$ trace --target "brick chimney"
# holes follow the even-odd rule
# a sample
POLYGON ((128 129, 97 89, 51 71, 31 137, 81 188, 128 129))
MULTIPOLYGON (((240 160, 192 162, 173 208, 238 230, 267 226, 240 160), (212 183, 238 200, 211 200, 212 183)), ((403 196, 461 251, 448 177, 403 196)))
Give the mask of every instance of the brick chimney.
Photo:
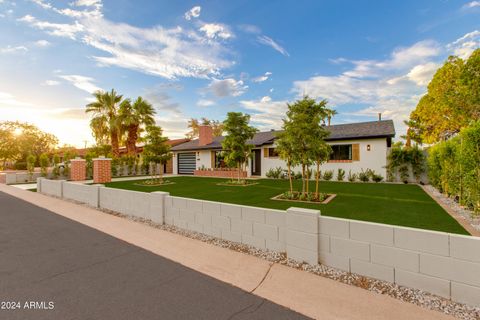
POLYGON ((382 119, 382 113, 378 113, 378 121, 381 121, 382 119))
POLYGON ((202 125, 200 126, 199 127, 199 146, 204 146, 209 144, 213 142, 213 130, 211 126, 206 125, 202 125))

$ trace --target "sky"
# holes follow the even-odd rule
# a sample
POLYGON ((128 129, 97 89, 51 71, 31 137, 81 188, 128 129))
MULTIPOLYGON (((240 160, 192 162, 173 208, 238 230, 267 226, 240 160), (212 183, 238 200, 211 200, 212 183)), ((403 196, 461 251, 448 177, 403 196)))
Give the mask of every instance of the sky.
POLYGON ((0 0, 0 121, 15 120, 30 122, 58 137, 61 143, 81 147, 94 144, 89 125, 89 115, 85 114, 85 105, 91 102, 93 91, 115 89, 126 98, 145 97, 157 110, 156 120, 169 138, 181 138, 187 131, 187 120, 204 117, 222 121, 230 110, 251 114, 251 124, 262 130, 279 129, 288 104, 307 94, 316 99, 327 99, 329 106, 338 112, 331 122, 335 124, 376 120, 380 111, 383 119, 394 119, 398 137, 406 132, 404 121, 415 107, 436 69, 452 54, 466 59, 472 51, 480 46, 480 1, 429 0, 381 1, 252 1, 243 0, 215 1, 77 0, 63 1, 32 0, 0 0))

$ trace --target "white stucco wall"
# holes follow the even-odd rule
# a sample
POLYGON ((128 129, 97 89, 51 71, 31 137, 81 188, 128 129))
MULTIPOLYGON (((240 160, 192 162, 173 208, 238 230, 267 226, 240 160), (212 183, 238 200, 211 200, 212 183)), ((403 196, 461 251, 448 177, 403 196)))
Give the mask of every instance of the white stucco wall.
MULTIPOLYGON (((336 178, 337 170, 341 168, 346 171, 346 180, 349 170, 353 173, 358 173, 362 170, 371 169, 380 174, 386 179, 387 150, 386 138, 380 138, 378 139, 350 140, 346 140, 331 142, 328 143, 333 145, 350 144, 359 144, 360 157, 360 161, 345 162, 337 163, 333 162, 325 163, 321 166, 321 171, 332 170, 334 171, 334 179, 336 178), (367 150, 367 145, 370 145, 370 151, 367 150)), ((276 145, 271 145, 262 147, 261 163, 262 171, 262 177, 265 177, 266 172, 271 168, 282 167, 286 169, 286 166, 284 161, 278 158, 264 158, 264 148, 273 147, 276 145)), ((294 168, 294 171, 300 171, 300 168, 294 168)))
POLYGON ((203 166, 204 167, 208 169, 212 167, 211 164, 211 150, 204 150, 196 152, 196 168, 199 169, 203 166))

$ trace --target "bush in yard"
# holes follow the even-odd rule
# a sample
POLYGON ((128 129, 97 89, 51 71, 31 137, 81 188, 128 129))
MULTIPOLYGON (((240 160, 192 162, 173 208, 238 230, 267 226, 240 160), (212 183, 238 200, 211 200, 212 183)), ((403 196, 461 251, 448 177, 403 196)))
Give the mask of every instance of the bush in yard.
POLYGON ((343 181, 345 177, 345 170, 344 170, 340 168, 337 171, 337 181, 343 181))
POLYGON ((400 166, 399 170, 400 176, 401 181, 405 183, 406 185, 408 182, 409 174, 409 170, 407 165, 403 164, 405 165, 400 166))
POLYGON ((32 154, 31 154, 27 156, 27 168, 29 175, 29 179, 32 180, 33 178, 33 174, 35 166, 36 157, 32 154))
POLYGON ((334 174, 333 170, 326 170, 323 175, 323 179, 327 181, 329 181, 333 178, 333 174, 334 174))
POLYGON ((353 173, 353 175, 350 169, 349 172, 348 177, 347 177, 349 182, 355 182, 357 179, 357 174, 353 173))
POLYGON ((266 177, 270 178, 277 179, 281 178, 283 174, 283 169, 281 167, 278 167, 274 168, 270 168, 266 173, 266 177))
POLYGON ((373 170, 370 172, 370 176, 372 180, 373 181, 377 183, 381 182, 384 178, 382 175, 378 174, 374 171, 373 170))
POLYGON ((42 177, 46 177, 48 173, 48 168, 50 163, 48 155, 46 153, 42 153, 39 158, 39 162, 41 170, 41 175, 42 177))
POLYGON ((358 177, 360 181, 364 182, 368 182, 370 179, 370 174, 368 170, 366 171, 365 172, 362 168, 360 173, 358 173, 358 177))
POLYGON ((57 153, 53 157, 53 167, 52 174, 53 178, 58 178, 58 177, 60 174, 59 164, 60 162, 60 158, 57 153))
POLYGON ((27 170, 27 163, 23 161, 19 161, 17 162, 16 162, 14 166, 15 170, 27 170))

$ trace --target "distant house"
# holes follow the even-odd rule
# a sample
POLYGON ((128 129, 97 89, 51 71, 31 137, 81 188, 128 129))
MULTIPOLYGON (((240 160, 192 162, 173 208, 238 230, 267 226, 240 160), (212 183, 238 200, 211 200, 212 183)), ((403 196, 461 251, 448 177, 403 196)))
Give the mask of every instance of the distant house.
MULTIPOLYGON (((387 156, 392 143, 392 139, 395 135, 395 128, 392 120, 378 120, 378 121, 333 125, 325 127, 331 133, 326 140, 331 146, 333 150, 329 161, 321 166, 321 170, 336 170, 340 168, 348 172, 357 173, 370 168, 386 178, 387 156)), ((179 144, 173 147, 173 174, 200 174, 196 170, 203 169, 209 171, 219 170, 224 166, 221 142, 225 137, 213 137, 213 130, 207 126, 202 126, 199 131, 200 135, 198 139, 179 144)), ((285 162, 279 158, 275 148, 275 142, 278 131, 258 132, 249 143, 254 145, 252 158, 248 162, 246 175, 264 177, 269 169, 279 167, 286 168, 285 162)), ((301 169, 295 168, 296 172, 301 169)))

